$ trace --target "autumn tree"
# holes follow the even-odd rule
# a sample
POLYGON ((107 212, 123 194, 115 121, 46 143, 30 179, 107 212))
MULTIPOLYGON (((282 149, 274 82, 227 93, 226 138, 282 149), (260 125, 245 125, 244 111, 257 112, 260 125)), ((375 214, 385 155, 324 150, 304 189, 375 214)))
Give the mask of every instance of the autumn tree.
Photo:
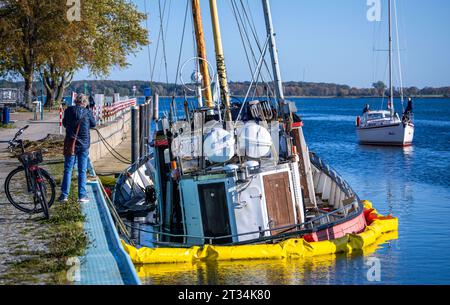
POLYGON ((0 75, 4 75, 16 76, 20 75, 24 81, 24 97, 27 104, 30 105, 32 97, 32 86, 36 73, 45 60, 46 48, 47 42, 50 38, 46 29, 52 27, 52 18, 51 1, 2 0, 0 0, 0 75))
POLYGON ((383 96, 387 87, 384 82, 380 81, 377 82, 372 84, 373 88, 375 88, 376 89, 379 96, 383 96))
POLYGON ((74 73, 80 68, 87 67, 93 76, 107 76, 113 66, 123 68, 127 66, 127 56, 136 52, 143 46, 148 44, 148 32, 141 26, 146 16, 138 11, 137 6, 129 1, 123 0, 94 0, 72 1, 72 6, 67 6, 67 0, 0 0, 0 71, 4 74, 17 74, 23 77, 25 84, 25 95, 28 105, 31 101, 31 88, 35 75, 39 74, 44 81, 49 104, 62 99, 65 90, 70 84, 74 73), (74 19, 72 13, 76 12, 74 19))

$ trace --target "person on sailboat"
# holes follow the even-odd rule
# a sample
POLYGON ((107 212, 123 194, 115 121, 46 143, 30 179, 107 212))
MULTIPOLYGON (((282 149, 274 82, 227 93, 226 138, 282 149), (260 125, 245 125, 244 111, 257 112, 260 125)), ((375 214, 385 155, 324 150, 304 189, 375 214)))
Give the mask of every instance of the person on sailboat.
POLYGON ((363 110, 363 114, 364 114, 370 111, 370 107, 369 104, 366 104, 364 109, 363 110))
POLYGON ((412 97, 408 98, 408 104, 405 110, 405 113, 412 113, 413 109, 412 102, 412 98, 410 98, 412 97))
POLYGON ((408 98, 408 103, 406 108, 403 114, 402 122, 403 121, 405 123, 409 123, 411 120, 413 110, 412 99, 413 98, 408 98))

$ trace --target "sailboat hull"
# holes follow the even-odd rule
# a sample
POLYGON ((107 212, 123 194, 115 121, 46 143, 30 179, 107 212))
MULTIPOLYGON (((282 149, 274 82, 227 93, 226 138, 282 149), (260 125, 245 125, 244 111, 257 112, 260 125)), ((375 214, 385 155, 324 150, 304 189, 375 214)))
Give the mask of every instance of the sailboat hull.
POLYGON ((414 134, 414 126, 411 124, 396 123, 398 124, 395 124, 383 126, 365 127, 361 127, 357 128, 357 135, 359 143, 365 145, 375 145, 398 146, 408 146, 412 145, 414 134))

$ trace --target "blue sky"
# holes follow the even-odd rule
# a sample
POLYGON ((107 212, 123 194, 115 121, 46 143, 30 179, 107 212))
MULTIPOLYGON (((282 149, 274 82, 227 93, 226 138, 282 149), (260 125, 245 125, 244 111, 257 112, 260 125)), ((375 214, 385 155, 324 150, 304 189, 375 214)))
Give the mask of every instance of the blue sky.
MULTIPOLYGON (((272 0, 271 5, 280 56, 281 71, 284 81, 296 81, 331 82, 360 87, 370 87, 373 81, 380 80, 387 82, 386 65, 387 52, 373 51, 373 49, 387 49, 387 0, 382 0, 382 22, 369 22, 366 16, 368 8, 366 0, 272 0)), ((404 86, 450 86, 450 0, 397 0, 399 32, 404 86)), ((244 51, 229 0, 217 0, 221 23, 225 56, 229 79, 234 81, 251 80, 251 74, 246 61, 244 51)), ((167 9, 170 3, 170 16, 166 34, 166 44, 169 82, 174 82, 184 16, 186 0, 162 0, 162 4, 167 1, 167 9)), ((124 70, 113 69, 108 79, 121 80, 150 80, 150 72, 147 47, 129 58, 130 66, 124 70)), ((150 47, 151 56, 154 56, 159 28, 158 0, 146 0, 149 13, 150 47)), ((209 11, 209 1, 201 0, 204 26, 208 51, 208 59, 214 64, 214 52, 209 11)), ((264 19, 260 0, 242 0, 248 3, 261 41, 265 35, 264 19)), ((182 63, 193 56, 191 25, 189 20, 187 33, 181 59, 182 63)), ((160 51, 155 68, 154 80, 165 81, 165 75, 160 51)), ((76 74, 76 79, 91 79, 87 70, 76 74)), ((144 11, 144 0, 134 0, 140 10, 144 11)))

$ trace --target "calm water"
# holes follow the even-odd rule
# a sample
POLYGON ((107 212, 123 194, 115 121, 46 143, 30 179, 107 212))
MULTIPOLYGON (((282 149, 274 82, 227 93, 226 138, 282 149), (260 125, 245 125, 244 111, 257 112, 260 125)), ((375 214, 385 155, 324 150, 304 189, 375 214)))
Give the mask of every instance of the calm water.
MULTIPOLYGON (((149 266, 138 270, 144 282, 150 284, 372 284, 366 279, 370 266, 366 264, 371 257, 379 258, 381 265, 381 284, 450 284, 450 138, 450 99, 423 99, 415 101, 415 131, 414 146, 409 148, 393 148, 361 146, 357 144, 354 126, 355 116, 361 112, 367 100, 357 99, 300 99, 295 101, 305 123, 304 133, 311 150, 316 152, 348 181, 361 198, 371 200, 381 214, 391 213, 399 218, 398 238, 368 249, 363 253, 315 258, 311 260, 238 262, 149 266)), ((371 99, 372 110, 380 105, 380 100, 371 99)))

